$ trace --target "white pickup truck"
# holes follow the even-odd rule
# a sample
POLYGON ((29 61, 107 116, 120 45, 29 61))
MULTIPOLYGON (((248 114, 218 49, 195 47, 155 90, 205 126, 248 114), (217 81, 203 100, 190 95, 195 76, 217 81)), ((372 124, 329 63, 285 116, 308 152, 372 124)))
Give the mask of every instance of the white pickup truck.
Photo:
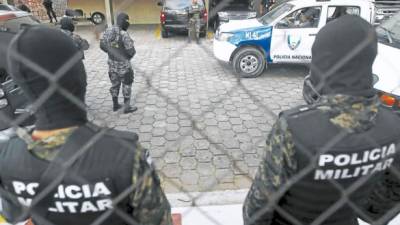
POLYGON ((400 50, 400 12, 390 19, 377 27, 377 31, 379 39, 378 51, 378 55, 374 63, 373 72, 375 75, 375 82, 374 86, 379 92, 382 103, 386 106, 391 108, 400 114, 400 50))
POLYGON ((294 0, 283 2, 261 18, 245 20, 233 20, 228 23, 222 25, 217 29, 214 41, 214 54, 217 59, 231 63, 235 72, 242 77, 256 77, 262 74, 268 64, 277 63, 295 63, 306 64, 311 62, 311 49, 318 31, 330 21, 335 19, 344 14, 355 14, 374 24, 376 7, 374 1, 364 0, 294 0))

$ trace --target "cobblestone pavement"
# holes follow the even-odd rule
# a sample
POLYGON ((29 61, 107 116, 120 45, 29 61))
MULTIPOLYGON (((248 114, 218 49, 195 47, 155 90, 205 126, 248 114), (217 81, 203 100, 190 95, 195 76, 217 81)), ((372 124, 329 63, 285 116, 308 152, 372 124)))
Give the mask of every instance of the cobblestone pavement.
POLYGON ((157 38, 156 27, 138 27, 132 30, 137 50, 133 63, 136 72, 133 92, 138 111, 127 115, 111 112, 112 104, 109 92, 110 83, 107 73, 106 55, 99 50, 98 43, 87 29, 80 32, 91 41, 91 49, 87 51, 85 63, 88 74, 88 85, 87 102, 91 118, 96 123, 139 133, 141 144, 149 149, 161 178, 166 192, 223 190, 248 188, 258 166, 267 135, 279 112, 302 103, 301 93, 302 81, 307 71, 306 67, 288 65, 272 66, 260 77, 253 79, 243 79, 239 82, 229 66, 222 64, 212 56, 212 40, 203 40, 201 45, 188 44, 184 36, 176 36, 166 39, 157 38))

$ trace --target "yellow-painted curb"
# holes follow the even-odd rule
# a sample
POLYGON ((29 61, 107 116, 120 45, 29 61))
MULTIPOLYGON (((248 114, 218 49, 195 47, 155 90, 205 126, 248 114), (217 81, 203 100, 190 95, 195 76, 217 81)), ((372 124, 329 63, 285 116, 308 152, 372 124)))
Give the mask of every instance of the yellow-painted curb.
POLYGON ((161 39, 161 25, 158 25, 155 30, 154 33, 154 34, 157 39, 161 39))

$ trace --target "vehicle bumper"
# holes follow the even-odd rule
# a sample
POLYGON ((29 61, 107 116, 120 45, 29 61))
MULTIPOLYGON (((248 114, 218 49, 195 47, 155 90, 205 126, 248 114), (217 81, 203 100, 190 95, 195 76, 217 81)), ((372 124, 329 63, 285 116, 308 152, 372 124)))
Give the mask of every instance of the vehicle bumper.
POLYGON ((213 48, 214 56, 219 60, 226 62, 230 62, 231 56, 237 47, 234 45, 228 42, 224 41, 220 41, 216 39, 214 39, 213 44, 213 48))
MULTIPOLYGON (((163 29, 170 31, 174 30, 175 31, 187 31, 188 29, 188 25, 186 24, 164 24, 162 25, 163 29)), ((205 22, 201 22, 200 26, 201 26, 200 30, 205 30, 206 26, 205 22)))

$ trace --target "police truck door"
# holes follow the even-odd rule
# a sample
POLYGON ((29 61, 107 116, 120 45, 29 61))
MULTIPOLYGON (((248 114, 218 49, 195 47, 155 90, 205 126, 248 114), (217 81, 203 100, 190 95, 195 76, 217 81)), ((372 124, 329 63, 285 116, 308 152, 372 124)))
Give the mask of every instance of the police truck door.
POLYGON ((314 42, 316 35, 321 27, 325 24, 323 20, 321 20, 322 6, 315 6, 313 7, 307 7, 296 10, 285 17, 276 24, 273 30, 273 33, 271 45, 271 57, 273 62, 294 63, 309 63, 311 60, 311 48, 314 42))

